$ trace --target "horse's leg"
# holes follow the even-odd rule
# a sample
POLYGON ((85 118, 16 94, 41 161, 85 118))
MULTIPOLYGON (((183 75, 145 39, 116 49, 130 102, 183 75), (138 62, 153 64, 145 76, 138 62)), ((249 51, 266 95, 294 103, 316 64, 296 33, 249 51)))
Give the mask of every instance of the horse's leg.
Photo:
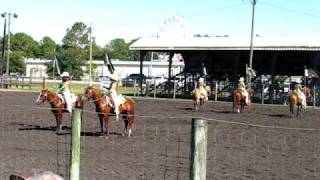
POLYGON ((302 105, 299 105, 298 107, 297 114, 297 118, 301 118, 302 109, 302 105))
POLYGON ((128 113, 128 137, 131 137, 133 124, 134 122, 134 117, 133 113, 128 113))
POLYGON ((197 111, 198 109, 199 99, 197 97, 194 101, 194 110, 197 111))
POLYGON ((128 114, 124 115, 123 114, 124 127, 123 131, 122 136, 126 136, 128 132, 128 120, 129 122, 128 114))
POLYGON ((245 102, 243 101, 241 101, 240 106, 240 112, 242 113, 244 109, 245 102))
POLYGON ((104 116, 103 114, 98 114, 99 119, 100 123, 100 135, 103 136, 104 134, 104 122, 103 117, 104 119, 103 115, 104 116))
POLYGON ((57 134, 61 132, 62 128, 62 127, 63 112, 62 111, 58 111, 55 113, 56 119, 56 132, 57 134))
POLYGON ((109 133, 109 126, 108 128, 109 115, 108 114, 104 114, 103 119, 104 121, 104 125, 106 130, 106 134, 108 137, 109 133))

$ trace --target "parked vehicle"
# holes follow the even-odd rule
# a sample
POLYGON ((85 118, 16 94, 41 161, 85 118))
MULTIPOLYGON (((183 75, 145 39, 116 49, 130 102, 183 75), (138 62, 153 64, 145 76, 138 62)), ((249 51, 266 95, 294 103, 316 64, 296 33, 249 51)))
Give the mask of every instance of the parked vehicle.
POLYGON ((156 76, 158 77, 154 77, 148 78, 146 79, 146 83, 149 83, 149 85, 155 85, 157 86, 167 81, 168 79, 166 77, 162 76, 156 76))
POLYGON ((146 82, 147 77, 146 77, 143 73, 141 77, 140 74, 130 74, 130 75, 122 79, 122 85, 125 86, 133 86, 135 82, 138 83, 142 80, 142 83, 145 84, 146 82))

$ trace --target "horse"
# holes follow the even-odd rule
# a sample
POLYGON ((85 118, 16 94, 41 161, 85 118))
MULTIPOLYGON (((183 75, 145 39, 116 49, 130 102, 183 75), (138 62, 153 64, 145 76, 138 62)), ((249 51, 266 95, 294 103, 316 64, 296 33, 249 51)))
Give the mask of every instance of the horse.
MULTIPOLYGON (((107 136, 109 133, 109 126, 108 128, 109 116, 114 113, 114 103, 112 98, 111 95, 107 96, 108 100, 107 102, 106 97, 98 90, 91 86, 90 86, 86 88, 85 93, 85 97, 89 99, 92 99, 96 107, 96 111, 98 115, 100 122, 101 132, 103 136, 105 134, 104 129, 105 128, 107 136)), ((124 103, 120 105, 120 114, 122 115, 124 122, 124 130, 122 134, 123 136, 128 135, 126 136, 130 137, 132 133, 132 129, 134 121, 134 117, 135 101, 131 98, 126 98, 127 102, 124 103)))
MULTIPOLYGON (((205 97, 201 92, 200 88, 197 88, 193 90, 193 96, 194 110, 197 111, 198 109, 198 107, 203 110, 204 110, 205 101, 205 97)), ((211 95, 211 87, 207 85, 207 86, 204 87, 205 91, 206 90, 208 97, 211 95)))
MULTIPOLYGON (((36 104, 44 104, 47 102, 49 102, 51 106, 52 109, 51 110, 55 117, 56 121, 56 133, 59 134, 62 129, 63 118, 64 112, 68 112, 66 110, 66 104, 58 95, 58 94, 53 91, 47 90, 49 89, 45 89, 41 91, 36 101, 36 104)), ((74 105, 75 108, 83 109, 83 106, 84 98, 81 94, 80 96, 78 96, 76 101, 74 105)))
MULTIPOLYGON (((290 111, 292 115, 295 113, 295 105, 297 108, 297 112, 296 116, 297 118, 301 118, 302 114, 302 99, 300 99, 297 93, 298 92, 292 91, 289 95, 289 99, 290 111)), ((305 94, 306 98, 310 96, 311 94, 311 89, 307 87, 306 87, 304 88, 303 89, 303 93, 305 94)))
MULTIPOLYGON (((240 89, 236 89, 235 91, 234 89, 233 96, 233 112, 237 111, 236 112, 238 113, 243 112, 244 106, 246 105, 245 100, 245 96, 242 95, 242 90, 240 89)), ((248 105, 251 105, 251 99, 250 101, 253 92, 252 88, 248 88, 247 90, 249 98, 248 96, 248 98, 250 102, 249 102, 250 104, 248 105)))

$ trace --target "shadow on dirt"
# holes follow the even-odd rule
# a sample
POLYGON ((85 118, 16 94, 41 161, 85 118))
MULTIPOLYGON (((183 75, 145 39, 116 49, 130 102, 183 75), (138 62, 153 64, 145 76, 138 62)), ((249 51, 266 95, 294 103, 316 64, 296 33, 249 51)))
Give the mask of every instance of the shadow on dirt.
MULTIPOLYGON (((14 123, 10 123, 13 125, 19 126, 18 130, 21 131, 35 130, 44 131, 56 131, 56 126, 43 126, 30 124, 14 123)), ((96 132, 90 132, 82 131, 81 134, 81 136, 88 136, 97 137, 106 136, 106 133, 96 132)), ((70 135, 71 133, 71 128, 67 126, 63 126, 62 129, 62 130, 66 130, 66 132, 55 133, 58 135, 70 135)), ((122 136, 122 134, 121 133, 111 132, 110 131, 109 135, 113 135, 122 136)))
POLYGON ((264 115, 272 117, 276 117, 285 118, 291 118, 291 116, 287 114, 262 114, 264 115))
POLYGON ((231 110, 220 110, 212 109, 211 112, 219 113, 226 114, 232 114, 235 113, 231 110))

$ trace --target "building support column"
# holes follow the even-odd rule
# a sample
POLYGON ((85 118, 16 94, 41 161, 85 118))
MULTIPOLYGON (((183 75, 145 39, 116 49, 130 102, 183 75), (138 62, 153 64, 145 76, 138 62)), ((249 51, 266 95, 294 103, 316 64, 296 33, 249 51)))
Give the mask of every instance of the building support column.
POLYGON ((271 71, 271 85, 269 89, 269 100, 271 104, 273 104, 274 98, 275 82, 275 74, 276 62, 278 57, 278 53, 276 52, 273 56, 272 54, 271 64, 272 62, 271 71))
POLYGON ((139 92, 138 92, 140 96, 141 96, 143 92, 142 88, 143 80, 142 76, 143 72, 143 61, 146 54, 146 51, 141 51, 139 52, 140 68, 140 79, 138 83, 139 83, 139 92))
POLYGON ((172 76, 171 72, 172 66, 172 57, 173 59, 174 52, 170 51, 169 54, 169 62, 168 77, 168 96, 170 96, 171 92, 171 77, 172 79, 171 75, 172 76))
POLYGON ((183 57, 184 65, 183 76, 184 74, 184 87, 183 91, 185 95, 187 92, 187 84, 188 86, 187 81, 187 76, 186 69, 189 58, 188 60, 189 57, 188 54, 184 53, 181 53, 182 57, 183 57))

